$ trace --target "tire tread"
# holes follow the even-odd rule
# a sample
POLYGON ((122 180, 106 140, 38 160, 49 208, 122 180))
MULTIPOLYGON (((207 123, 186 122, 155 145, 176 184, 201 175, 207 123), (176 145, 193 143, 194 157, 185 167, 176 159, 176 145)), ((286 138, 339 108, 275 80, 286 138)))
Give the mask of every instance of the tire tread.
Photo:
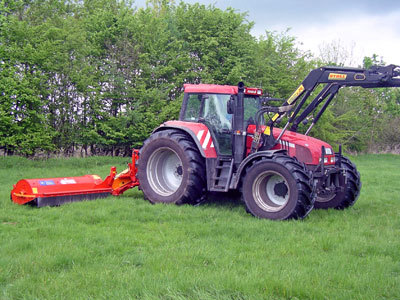
MULTIPOLYGON (((291 173, 295 180, 298 191, 298 200, 296 205, 291 214, 284 218, 285 220, 290 219, 303 219, 312 211, 316 197, 315 190, 313 186, 312 173, 305 168, 304 164, 301 164, 297 159, 281 153, 276 153, 270 158, 264 157, 256 161, 247 168, 246 168, 243 179, 247 172, 248 172, 261 161, 268 161, 277 163, 283 166, 291 173)), ((247 206, 246 207, 246 211, 254 215, 247 206)), ((242 191, 242 201, 245 202, 242 191)), ((241 190, 243 186, 242 183, 240 186, 241 190)))
MULTIPOLYGON (((187 157, 189 162, 188 169, 189 175, 186 186, 181 198, 176 200, 174 203, 178 205, 187 204, 195 205, 201 200, 205 193, 206 180, 205 165, 204 159, 201 155, 195 144, 188 135, 178 130, 169 129, 154 133, 145 141, 142 148, 140 149, 139 156, 145 151, 148 145, 158 139, 163 138, 172 140, 182 148, 187 157)), ((139 182, 146 175, 139 171, 138 175, 139 182)), ((145 198, 152 203, 159 203, 149 199, 144 190, 145 198)), ((140 170, 140 159, 139 157, 138 165, 138 169, 140 170)))

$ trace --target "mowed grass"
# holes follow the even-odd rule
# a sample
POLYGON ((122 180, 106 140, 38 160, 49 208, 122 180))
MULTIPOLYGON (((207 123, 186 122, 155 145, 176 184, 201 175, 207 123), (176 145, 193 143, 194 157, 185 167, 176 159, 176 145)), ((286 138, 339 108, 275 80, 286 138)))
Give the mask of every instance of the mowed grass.
POLYGON ((345 211, 327 210, 314 210, 305 220, 277 222, 257 219, 247 214, 240 202, 218 198, 213 202, 199 206, 152 205, 143 199, 142 193, 136 189, 128 191, 122 196, 68 204, 58 207, 35 208, 13 204, 9 198, 12 185, 22 178, 77 176, 87 174, 98 174, 103 178, 109 173, 109 166, 116 165, 118 170, 123 170, 128 159, 96 157, 81 159, 56 159, 35 161, 14 157, 0 158, 0 299, 400 299, 400 155, 364 155, 352 158, 361 172, 363 184, 361 196, 355 206, 345 211))

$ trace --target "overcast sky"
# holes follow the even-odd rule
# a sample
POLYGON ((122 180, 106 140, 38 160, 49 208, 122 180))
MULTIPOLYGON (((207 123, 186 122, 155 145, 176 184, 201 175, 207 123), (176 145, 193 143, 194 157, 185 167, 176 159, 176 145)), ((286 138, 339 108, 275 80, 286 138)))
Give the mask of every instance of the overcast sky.
MULTIPOLYGON (((289 34, 296 37, 300 48, 304 50, 309 50, 317 56, 320 54, 320 48, 332 43, 339 44, 349 52, 353 52, 347 64, 355 66, 362 64, 362 58, 374 54, 381 56, 386 63, 400 65, 400 0, 344 0, 327 1, 321 0, 317 1, 305 0, 301 1, 289 0, 260 1, 252 0, 197 0, 186 0, 183 2, 192 3, 198 2, 206 5, 213 4, 217 7, 223 9, 231 7, 240 12, 247 12, 249 21, 255 22, 252 33, 256 38, 264 34, 266 30, 281 32, 290 28, 289 34)), ((140 8, 145 5, 146 0, 136 0, 135 5, 140 8)))

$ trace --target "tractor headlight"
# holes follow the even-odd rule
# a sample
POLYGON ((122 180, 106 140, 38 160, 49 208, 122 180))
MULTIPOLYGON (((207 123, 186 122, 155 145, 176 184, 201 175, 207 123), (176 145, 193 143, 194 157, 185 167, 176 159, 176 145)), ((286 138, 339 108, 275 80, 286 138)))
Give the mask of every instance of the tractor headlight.
MULTIPOLYGON (((324 157, 324 164, 328 163, 328 158, 326 157, 324 157)), ((321 162, 321 158, 319 158, 319 162, 321 162)))
MULTIPOLYGON (((335 156, 330 156, 332 157, 324 157, 324 164, 333 163, 331 164, 335 163, 335 156)), ((321 162, 321 158, 319 158, 319 162, 321 162)))

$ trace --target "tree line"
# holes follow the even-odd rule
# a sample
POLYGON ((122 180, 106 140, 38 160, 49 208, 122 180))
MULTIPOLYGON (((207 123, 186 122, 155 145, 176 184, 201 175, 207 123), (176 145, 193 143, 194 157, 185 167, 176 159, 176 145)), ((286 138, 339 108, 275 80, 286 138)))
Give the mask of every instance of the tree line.
MULTIPOLYGON (((184 83, 210 83, 235 85, 242 80, 246 85, 261 87, 272 96, 284 98, 290 95, 312 68, 338 62, 324 61, 298 49, 295 38, 287 32, 279 33, 266 31, 265 35, 255 38, 250 32, 253 25, 246 15, 231 8, 224 10, 209 6, 164 0, 149 0, 145 8, 136 8, 134 2, 121 0, 0 0, 0 150, 4 155, 72 154, 79 152, 83 155, 128 155, 133 147, 140 147, 151 131, 164 121, 177 118, 181 104, 184 83)), ((398 89, 381 89, 369 90, 344 88, 313 131, 313 135, 337 146, 340 142, 350 151, 378 151, 394 149, 400 144, 400 94, 398 89)), ((360 64, 366 67, 381 62, 373 55, 360 64)))

